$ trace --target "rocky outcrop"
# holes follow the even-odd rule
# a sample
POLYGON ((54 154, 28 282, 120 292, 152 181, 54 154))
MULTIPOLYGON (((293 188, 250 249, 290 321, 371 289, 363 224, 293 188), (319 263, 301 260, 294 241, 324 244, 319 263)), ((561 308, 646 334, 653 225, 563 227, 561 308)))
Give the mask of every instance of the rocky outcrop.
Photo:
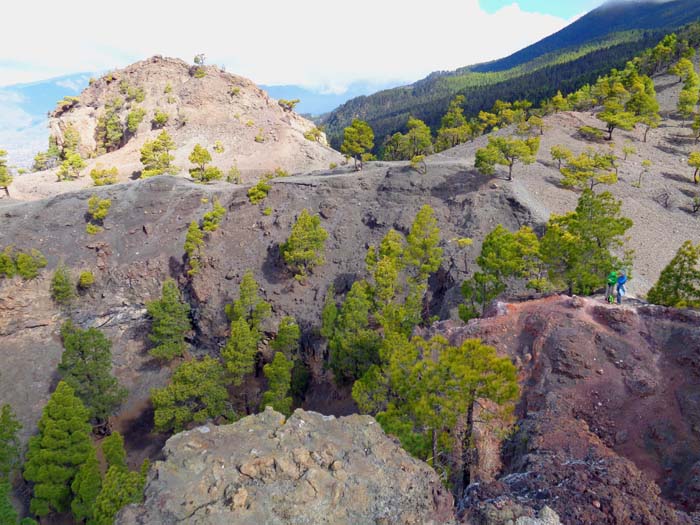
POLYGON ((520 366, 521 400, 517 410, 518 432, 511 438, 502 442, 497 435, 483 433, 478 444, 479 465, 473 470, 473 483, 458 503, 466 523, 506 524, 516 505, 534 511, 547 504, 568 524, 688 524, 697 522, 700 505, 697 470, 700 453, 700 402, 700 313, 645 305, 610 306, 598 300, 557 296, 528 302, 496 305, 493 317, 472 322, 465 326, 449 322, 439 323, 430 331, 448 336, 455 345, 470 337, 479 337, 513 359, 520 366), (481 469, 482 464, 490 467, 499 460, 500 468, 481 469))
POLYGON ((163 127, 175 141, 174 165, 184 177, 192 166, 188 158, 196 143, 208 148, 213 157, 212 164, 226 173, 233 166, 238 166, 244 181, 255 181, 261 175, 279 168, 291 173, 329 168, 330 163, 340 164, 344 160, 341 155, 327 146, 325 136, 322 132, 315 141, 304 137, 315 125, 294 112, 283 108, 250 80, 226 72, 215 66, 203 66, 204 77, 193 75, 195 69, 182 60, 155 56, 122 69, 111 72, 96 80, 72 103, 59 106, 49 119, 50 132, 59 144, 64 144, 66 128, 71 127, 80 135, 78 150, 89 162, 77 182, 55 183, 55 171, 16 178, 10 191, 15 198, 33 199, 92 185, 92 180, 88 175, 93 166, 118 167, 120 181, 127 182, 139 176, 141 170, 140 149, 145 141, 155 138, 162 128, 151 123, 157 111, 169 116, 163 127), (121 100, 122 104, 115 114, 125 132, 115 149, 106 153, 97 139, 98 122, 107 112, 114 100, 121 100), (126 130, 127 115, 138 107, 146 114, 134 132, 126 130), (217 140, 223 147, 223 152, 215 152, 213 148, 217 140), (134 98, 137 92, 142 93, 144 100, 134 98))
POLYGON ((325 524, 344 525, 433 525, 453 523, 452 499, 434 471, 424 463, 414 459, 383 433, 377 422, 369 416, 354 416, 339 418, 298 410, 288 419, 268 408, 264 413, 247 417, 232 425, 200 427, 177 435, 168 440, 165 447, 165 460, 157 462, 151 470, 143 504, 126 508, 115 521, 120 525, 151 524, 157 523, 303 525, 325 524))

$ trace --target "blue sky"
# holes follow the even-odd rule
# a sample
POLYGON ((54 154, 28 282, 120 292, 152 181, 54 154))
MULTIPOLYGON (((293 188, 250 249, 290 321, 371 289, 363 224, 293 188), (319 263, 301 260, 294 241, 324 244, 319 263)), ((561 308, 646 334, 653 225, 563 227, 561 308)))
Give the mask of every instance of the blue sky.
POLYGON ((602 4, 604 0, 480 0, 481 7, 489 13, 493 13, 504 7, 514 3, 518 3, 521 9, 528 12, 548 14, 568 19, 588 11, 602 4))

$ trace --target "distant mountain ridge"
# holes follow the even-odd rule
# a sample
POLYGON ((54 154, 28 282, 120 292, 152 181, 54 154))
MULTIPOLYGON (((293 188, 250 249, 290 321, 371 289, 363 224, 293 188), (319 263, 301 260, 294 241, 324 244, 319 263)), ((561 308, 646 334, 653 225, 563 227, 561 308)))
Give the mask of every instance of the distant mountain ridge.
POLYGON ((409 116, 420 118, 433 128, 437 128, 450 100, 459 93, 466 97, 465 112, 469 115, 475 115, 481 110, 490 108, 497 99, 517 99, 526 98, 536 103, 555 94, 557 90, 574 90, 586 83, 591 82, 614 67, 620 67, 642 50, 653 45, 665 34, 700 19, 700 3, 696 0, 674 0, 662 3, 647 0, 639 2, 610 2, 592 11, 560 31, 508 57, 487 63, 464 67, 451 72, 436 72, 410 85, 382 91, 370 96, 352 99, 323 118, 331 144, 338 148, 343 130, 355 117, 366 120, 375 130, 375 143, 379 148, 384 138, 398 131, 404 131, 409 116))

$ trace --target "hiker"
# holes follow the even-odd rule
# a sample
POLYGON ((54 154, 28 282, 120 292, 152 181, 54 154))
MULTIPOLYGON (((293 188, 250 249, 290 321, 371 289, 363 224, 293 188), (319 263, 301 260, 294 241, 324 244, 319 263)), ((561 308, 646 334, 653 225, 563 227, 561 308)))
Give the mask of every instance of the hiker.
POLYGON ((627 278, 625 271, 621 271, 619 276, 617 280, 617 304, 621 304, 622 300, 622 297, 626 294, 626 290, 625 285, 628 279, 627 278))
POLYGON ((608 276, 607 279, 605 298, 607 302, 612 304, 614 301, 614 297, 615 285, 617 284, 617 280, 618 276, 616 271, 612 270, 608 276))

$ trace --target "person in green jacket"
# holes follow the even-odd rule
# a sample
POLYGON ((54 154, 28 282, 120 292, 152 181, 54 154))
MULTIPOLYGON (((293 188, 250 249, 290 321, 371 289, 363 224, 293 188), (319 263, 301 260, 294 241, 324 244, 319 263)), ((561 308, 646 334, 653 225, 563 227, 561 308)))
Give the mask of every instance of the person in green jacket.
POLYGON ((610 272, 607 278, 606 294, 605 295, 607 302, 611 304, 615 302, 615 298, 614 293, 618 278, 617 272, 614 270, 610 272))

